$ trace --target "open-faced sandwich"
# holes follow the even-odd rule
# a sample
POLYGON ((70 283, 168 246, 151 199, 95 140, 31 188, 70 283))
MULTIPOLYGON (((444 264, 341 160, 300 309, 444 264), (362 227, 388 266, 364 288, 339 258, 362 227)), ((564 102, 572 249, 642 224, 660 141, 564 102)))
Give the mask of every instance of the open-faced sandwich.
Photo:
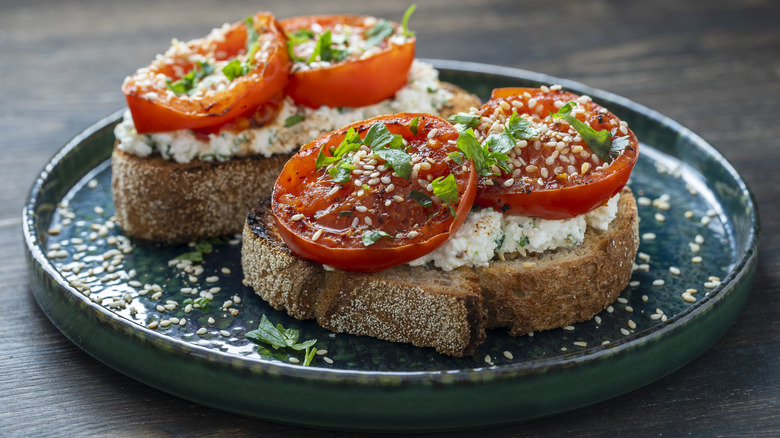
POLYGON ((325 133, 349 123, 383 114, 410 111, 447 115, 481 105, 475 96, 438 80, 438 73, 431 65, 414 60, 415 36, 407 27, 410 9, 401 24, 366 16, 313 16, 292 18, 279 22, 269 13, 260 13, 234 24, 226 24, 203 38, 185 42, 174 40, 167 51, 126 79, 122 87, 129 109, 115 129, 116 143, 112 157, 113 192, 117 219, 124 232, 131 237, 164 242, 186 242, 240 231, 248 211, 263 196, 268 195, 285 162, 304 144, 325 133))
POLYGON ((383 116, 347 125, 306 144, 284 167, 270 196, 256 206, 248 216, 243 234, 242 263, 246 283, 271 305, 299 319, 313 318, 326 329, 433 347, 440 353, 456 356, 472 355, 490 327, 507 327, 512 335, 555 328, 589 319, 613 302, 628 282, 638 244, 637 215, 633 194, 625 185, 637 157, 638 140, 623 122, 587 97, 544 86, 538 89, 520 88, 498 89, 484 106, 450 117, 455 126, 434 115, 405 113, 383 116))

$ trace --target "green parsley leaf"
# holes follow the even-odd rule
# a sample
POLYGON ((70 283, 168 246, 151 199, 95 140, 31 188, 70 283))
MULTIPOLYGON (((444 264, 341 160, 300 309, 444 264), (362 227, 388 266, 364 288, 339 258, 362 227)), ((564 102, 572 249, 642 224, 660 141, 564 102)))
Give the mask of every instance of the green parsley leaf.
POLYGON ((394 134, 391 133, 384 123, 379 122, 371 126, 367 132, 365 137, 361 142, 374 150, 381 149, 392 141, 394 134))
POLYGON ((186 260, 194 262, 198 262, 198 263, 203 261, 203 257, 202 253, 197 251, 192 251, 194 252, 188 252, 180 255, 176 257, 177 259, 182 260, 186 260))
POLYGON ((250 331, 245 334, 245 338, 257 343, 263 343, 268 344, 276 348, 283 348, 287 347, 286 337, 284 332, 280 330, 270 322, 266 316, 262 315, 261 320, 257 329, 250 331))
POLYGON ((431 198, 425 194, 417 190, 412 190, 406 197, 415 201, 423 207, 427 208, 432 206, 433 202, 431 198))
POLYGON ((494 133, 490 134, 483 144, 483 147, 487 147, 490 152, 496 152, 505 154, 512 150, 516 145, 516 141, 506 128, 505 130, 500 133, 494 133))
POLYGON ((192 90, 196 88, 200 80, 214 73, 215 66, 206 62, 198 62, 192 70, 176 81, 172 81, 168 78, 166 82, 166 87, 178 96, 185 94, 189 94, 192 90))
POLYGON ((383 19, 365 33, 366 39, 366 47, 369 48, 379 45, 387 38, 392 35, 395 31, 391 22, 383 19))
POLYGON ((361 238, 364 246, 368 246, 372 245, 384 237, 394 238, 395 237, 383 231, 379 230, 373 230, 369 231, 366 231, 363 233, 361 238))
POLYGON ((203 254, 207 254, 213 251, 213 247, 212 244, 207 241, 200 241, 195 244, 195 250, 203 254))
POLYGON ((488 163, 488 157, 484 150, 474 136, 472 129, 460 133, 456 143, 459 150, 464 154, 466 158, 470 159, 474 162, 476 170, 480 175, 487 176, 492 175, 490 163, 488 163))
POLYGON ((450 116, 447 120, 455 124, 456 129, 461 132, 468 130, 470 128, 475 128, 479 125, 481 120, 480 116, 470 114, 461 112, 457 114, 450 116))
POLYGON ((403 150, 395 149, 380 149, 373 151, 373 154, 381 158, 401 177, 407 180, 411 178, 412 167, 411 160, 411 156, 403 150))
POLYGON ((347 57, 349 53, 347 50, 335 49, 332 46, 332 34, 331 30, 326 30, 319 38, 314 51, 307 62, 309 64, 317 60, 318 56, 320 61, 327 62, 339 62, 347 57))
POLYGON ((252 52, 252 46, 258 43, 259 35, 254 25, 254 20, 252 16, 247 16, 249 17, 245 17, 244 21, 247 31, 247 36, 246 47, 247 53, 252 52))
POLYGON ((462 152, 458 151, 453 151, 455 152, 450 152, 446 154, 455 162, 455 163, 459 165, 459 166, 463 164, 464 158, 462 152))
POLYGON ((457 183, 453 174, 450 174, 445 177, 439 177, 434 179, 431 183, 433 187, 433 194, 443 201, 443 203, 450 204, 454 204, 458 202, 459 198, 457 183))
POLYGON ((413 118, 410 123, 410 129, 411 133, 415 136, 417 136, 418 130, 419 120, 419 116, 413 118))
MULTIPOLYGON (((563 119, 569 123, 582 137, 584 141, 592 151, 602 160, 608 163, 612 160, 612 152, 613 142, 610 138, 610 134, 608 130, 597 131, 589 125, 579 120, 575 117, 571 115, 572 108, 577 105, 573 100, 564 105, 555 113, 551 113, 551 117, 563 119)), ((625 142, 620 140, 617 145, 619 146, 625 142)))
POLYGON ((507 124, 505 131, 509 131, 514 140, 527 140, 539 135, 539 129, 534 126, 531 122, 517 115, 516 111, 513 111, 507 124))
POLYGON ((331 168, 328 171, 334 181, 338 183, 343 184, 349 182, 351 177, 351 173, 355 166, 346 163, 342 160, 338 165, 331 168))
POLYGON ((415 32, 408 29, 408 22, 411 16, 416 10, 416 4, 412 4, 405 12, 401 23, 402 27, 403 35, 407 37, 415 36, 415 32))
POLYGON ((610 149, 610 155, 612 159, 617 158, 624 149, 630 145, 630 141, 629 136, 624 136, 613 139, 610 149))
POLYGON ((193 304, 204 310, 208 310, 208 305, 210 304, 211 300, 207 298, 203 297, 201 297, 194 300, 193 299, 193 304))
POLYGON ((291 127, 305 120, 305 115, 301 114, 296 114, 286 118, 284 123, 284 127, 291 127))
POLYGON ((320 149, 317 157, 315 161, 315 165, 316 169, 319 169, 330 164, 341 161, 341 157, 324 155, 323 150, 325 149, 325 145, 323 144, 320 149))
POLYGON ((296 45, 315 39, 315 33, 309 29, 303 28, 293 32, 287 32, 286 35, 288 37, 287 46, 288 53, 290 57, 293 62, 304 62, 307 60, 303 58, 296 57, 294 51, 296 45))

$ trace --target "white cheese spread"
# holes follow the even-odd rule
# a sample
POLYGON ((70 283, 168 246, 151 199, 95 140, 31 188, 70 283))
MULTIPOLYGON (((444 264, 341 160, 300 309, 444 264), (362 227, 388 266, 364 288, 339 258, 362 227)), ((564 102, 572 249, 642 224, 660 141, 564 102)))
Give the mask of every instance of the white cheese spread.
POLYGON ((119 149, 134 155, 146 157, 158 152, 164 159, 185 163, 197 159, 205 161, 225 161, 235 157, 254 155, 268 156, 295 151, 304 144, 326 133, 354 122, 385 114, 404 112, 419 112, 437 114, 452 97, 452 93, 442 88, 438 79, 438 72, 429 64, 415 60, 410 70, 407 84, 396 92, 394 97, 373 105, 357 108, 339 108, 321 107, 316 109, 295 105, 291 98, 285 98, 278 115, 272 122, 262 127, 238 132, 224 131, 208 135, 208 139, 198 137, 189 129, 160 133, 138 134, 129 111, 125 112, 123 119, 114 130, 119 149), (284 126, 292 117, 303 119, 292 126, 284 126))
POLYGON ((606 230, 617 215, 619 193, 609 200, 606 205, 570 219, 560 220, 552 220, 523 216, 506 215, 491 209, 484 209, 471 212, 457 232, 441 246, 430 253, 409 263, 412 267, 430 263, 443 270, 448 271, 462 266, 475 267, 487 266, 489 261, 499 254, 518 253, 522 256, 532 253, 538 253, 564 247, 573 247, 582 243, 588 226, 600 230, 606 230))

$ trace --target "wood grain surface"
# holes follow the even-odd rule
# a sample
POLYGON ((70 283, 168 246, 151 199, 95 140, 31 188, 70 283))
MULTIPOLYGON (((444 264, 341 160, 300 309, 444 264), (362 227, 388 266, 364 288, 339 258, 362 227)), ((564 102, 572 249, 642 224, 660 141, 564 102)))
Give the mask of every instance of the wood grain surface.
MULTIPOLYGON (((418 34, 417 56, 512 66, 575 80, 627 97, 679 121, 715 146, 744 176, 758 201, 762 224, 760 258, 755 285, 747 307, 737 322, 713 348, 675 373, 636 391, 593 406, 552 417, 483 431, 490 436, 686 436, 780 436, 780 147, 780 2, 758 0, 701 2, 682 0, 636 1, 596 1, 420 0, 411 24, 418 34)), ((21 209, 32 182, 45 163, 68 139, 125 104, 119 88, 123 78, 167 48, 171 38, 190 39, 263 8, 283 17, 310 13, 364 13, 398 20, 409 2, 371 2, 350 0, 262 2, 187 0, 167 1, 2 1, 0 8, 0 264, 0 385, 0 436, 120 435, 131 436, 352 436, 356 434, 297 428, 240 417, 194 404, 136 382, 101 364, 72 344, 48 320, 32 298, 27 281, 21 229, 21 209)), ((464 431, 449 436, 474 436, 474 431, 464 431)))

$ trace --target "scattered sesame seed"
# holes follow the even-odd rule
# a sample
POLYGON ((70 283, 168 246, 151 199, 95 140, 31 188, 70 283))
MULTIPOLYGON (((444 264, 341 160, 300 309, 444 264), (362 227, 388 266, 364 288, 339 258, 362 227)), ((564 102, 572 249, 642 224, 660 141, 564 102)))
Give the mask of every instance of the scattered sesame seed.
POLYGON ((201 336, 207 333, 207 329, 204 327, 200 327, 196 332, 197 335, 201 336))
POLYGON ((689 293, 688 292, 684 292, 681 296, 684 301, 691 303, 696 302, 696 298, 694 297, 689 293))
POLYGON ((669 272, 673 275, 678 276, 681 274, 681 270, 678 268, 674 266, 670 266, 669 268, 669 272))
POLYGON ((618 297, 617 300, 619 303, 624 304, 628 303, 628 300, 626 298, 622 297, 618 297))
POLYGON ((632 320, 628 320, 627 324, 628 326, 631 330, 635 330, 637 326, 635 322, 632 320))
POLYGON ((691 259, 691 262, 697 264, 702 262, 703 260, 701 256, 696 256, 691 259))
POLYGON ((573 345, 580 347, 587 347, 587 342, 579 341, 575 341, 577 342, 573 342, 573 345))
POLYGON ((608 313, 613 313, 614 311, 614 307, 610 305, 611 306, 608 306, 606 310, 607 310, 608 313))
POLYGON ((594 315, 594 320, 597 324, 601 324, 602 320, 600 316, 596 315, 595 317, 594 315))
POLYGON ((331 358, 327 357, 323 357, 323 361, 327 363, 328 364, 333 364, 333 360, 331 358))
POLYGON ((570 325, 566 326, 562 328, 567 331, 571 331, 575 330, 575 327, 570 325))
POLYGON ((628 304, 625 308, 626 311, 632 313, 633 311, 633 307, 629 305, 628 304))
POLYGON ((230 337, 231 335, 231 333, 229 331, 225 330, 220 330, 220 334, 224 337, 230 337))
POLYGON ((665 283, 666 282, 662 279, 657 279, 652 282, 653 287, 654 286, 663 286, 665 283))
POLYGON ((640 282, 638 280, 634 280, 629 282, 629 286, 634 287, 636 287, 640 285, 640 282))
POLYGON ((506 359, 512 360, 514 358, 512 353, 509 351, 505 351, 504 350, 503 355, 506 359))
POLYGON ((649 233, 644 233, 642 236, 642 240, 651 241, 652 241, 656 239, 656 234, 651 232, 647 232, 649 233))
POLYGON ((315 241, 323 234, 323 230, 322 229, 318 229, 312 236, 312 240, 315 241))
POLYGON ((150 329, 156 329, 158 327, 158 323, 157 321, 153 321, 147 325, 147 328, 150 329))
POLYGON ((625 336, 628 336, 630 334, 629 330, 625 329, 626 328, 622 328, 620 329, 621 333, 625 336))

